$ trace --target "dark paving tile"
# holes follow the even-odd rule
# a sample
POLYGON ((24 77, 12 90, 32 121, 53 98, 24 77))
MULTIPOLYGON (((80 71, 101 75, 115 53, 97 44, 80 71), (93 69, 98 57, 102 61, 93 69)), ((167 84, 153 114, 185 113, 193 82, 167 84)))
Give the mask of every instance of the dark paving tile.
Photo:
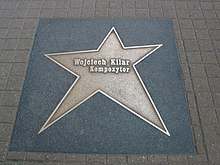
POLYGON ((12 66, 10 75, 13 76, 24 76, 26 69, 26 64, 24 63, 13 63, 12 66))
POLYGON ((8 148, 8 143, 0 142, 0 162, 3 161, 5 161, 8 148))
POLYGON ((214 52, 201 52, 202 59, 203 63, 212 64, 217 64, 218 62, 218 61, 214 52))
POLYGON ((193 64, 202 63, 202 58, 200 52, 188 52, 186 53, 188 61, 189 64, 193 64))
POLYGON ((6 90, 22 90, 23 81, 23 77, 21 76, 10 76, 8 80, 7 87, 6 85, 6 90))
POLYGON ((113 164, 122 163, 126 163, 126 156, 124 155, 107 155, 107 163, 113 164))
POLYGON ((21 92, 13 91, 5 91, 4 94, 2 102, 2 106, 17 106, 19 101, 20 93, 21 92))
POLYGON ((209 82, 211 91, 218 91, 219 93, 220 89, 220 78, 209 78, 208 80, 209 82))
POLYGON ((85 162, 86 160, 86 155, 84 154, 66 154, 66 160, 65 158, 66 162, 85 162))
POLYGON ((193 78, 193 86, 195 91, 210 91, 208 81, 206 78, 193 78))
POLYGON ((96 155, 88 155, 87 154, 86 159, 88 162, 101 163, 105 163, 106 161, 106 156, 104 155, 94 154, 96 155))
POLYGON ((213 108, 214 106, 211 94, 210 92, 196 92, 196 98, 198 106, 199 107, 209 107, 213 108))
POLYGON ((205 69, 203 65, 201 64, 191 64, 189 65, 191 76, 194 77, 201 77, 205 78, 206 76, 205 69))
POLYGON ((26 153, 24 152, 14 152, 10 151, 9 153, 8 151, 7 158, 9 160, 13 160, 17 161, 21 160, 25 160, 26 156, 26 153))
POLYGON ((0 123, 0 142, 9 142, 12 130, 12 124, 10 124, 0 123))
POLYGON ((12 107, 0 107, 0 123, 12 123, 14 120, 16 113, 16 109, 18 108, 12 107))

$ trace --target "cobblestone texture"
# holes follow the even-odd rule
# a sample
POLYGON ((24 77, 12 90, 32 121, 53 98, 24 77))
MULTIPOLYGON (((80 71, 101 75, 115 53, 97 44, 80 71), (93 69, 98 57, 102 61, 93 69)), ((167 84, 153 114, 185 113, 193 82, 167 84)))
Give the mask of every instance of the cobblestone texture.
POLYGON ((130 165, 145 164, 156 164, 201 165, 205 164, 215 165, 220 164, 220 58, 220 0, 118 0, 0 0, 0 165, 22 165, 57 165, 66 164, 83 165, 87 164, 91 165, 95 164, 99 165, 104 164, 126 164, 130 165), (40 18, 137 18, 172 19, 183 72, 186 91, 190 109, 190 114, 197 152, 195 155, 97 155, 75 154, 66 154, 15 152, 8 151, 8 145, 12 130, 27 65, 37 26, 40 18))

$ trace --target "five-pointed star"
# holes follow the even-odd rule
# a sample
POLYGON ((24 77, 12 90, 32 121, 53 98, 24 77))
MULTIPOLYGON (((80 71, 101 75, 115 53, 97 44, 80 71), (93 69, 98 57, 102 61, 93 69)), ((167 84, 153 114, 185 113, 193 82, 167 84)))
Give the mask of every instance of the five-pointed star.
POLYGON ((129 47, 125 47, 120 38, 114 26, 109 32, 100 45, 97 50, 92 50, 72 52, 62 53, 49 54, 45 55, 45 56, 71 73, 77 77, 77 79, 71 86, 63 98, 40 130, 39 133, 43 132, 47 128, 75 109, 81 104, 87 100, 98 92, 99 92, 106 96, 125 108, 129 111, 150 124, 164 133, 169 136, 170 136, 169 132, 164 123, 158 111, 135 66, 138 63, 162 46, 162 44, 155 45, 135 46, 129 47), (130 61, 131 65, 130 72, 128 73, 118 73, 120 74, 112 73, 90 73, 88 67, 78 66, 74 65, 73 59, 102 59, 109 60, 115 58, 126 59, 130 61))

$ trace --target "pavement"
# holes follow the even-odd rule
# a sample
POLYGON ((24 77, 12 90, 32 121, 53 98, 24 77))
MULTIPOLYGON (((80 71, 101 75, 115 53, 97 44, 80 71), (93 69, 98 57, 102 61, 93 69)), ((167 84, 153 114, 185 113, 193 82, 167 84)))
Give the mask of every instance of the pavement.
POLYGON ((0 0, 0 164, 8 165, 15 164, 54 164, 52 165, 72 164, 76 165, 93 164, 126 164, 131 165, 144 164, 163 165, 170 164, 203 165, 210 164, 216 165, 220 164, 220 160, 219 156, 220 150, 220 54, 220 0, 196 0, 192 1, 188 0, 175 1, 171 0, 166 1, 160 0, 123 0, 62 0, 58 1, 48 0, 42 1, 4 0, 0 0), (87 154, 53 153, 31 152, 16 152, 8 151, 18 105, 27 66, 38 24, 40 18, 121 18, 170 19, 172 20, 182 67, 186 92, 188 100, 191 120, 193 132, 195 139, 196 154, 188 155, 166 155, 162 154, 154 155, 120 155, 87 154))

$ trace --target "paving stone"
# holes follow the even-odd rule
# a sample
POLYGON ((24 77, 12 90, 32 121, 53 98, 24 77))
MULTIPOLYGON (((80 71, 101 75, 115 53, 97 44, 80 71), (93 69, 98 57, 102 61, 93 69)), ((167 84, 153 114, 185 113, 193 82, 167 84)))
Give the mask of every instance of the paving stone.
POLYGON ((17 10, 18 9, 28 9, 30 4, 30 1, 24 0, 22 0, 18 2, 17 10))
POLYGON ((46 154, 45 160, 46 162, 51 161, 64 161, 65 159, 65 154, 54 154, 50 153, 52 154, 46 154))
POLYGON ((162 5, 163 8, 166 9, 175 9, 174 1, 161 1, 162 5))
POLYGON ((218 61, 214 52, 201 52, 202 59, 203 63, 209 63, 210 64, 211 63, 216 64, 214 63, 218 63, 218 61))
POLYGON ((145 9, 149 7, 148 2, 149 1, 143 0, 136 0, 136 8, 139 9, 145 9))
POLYGON ((29 39, 33 39, 36 33, 36 30, 34 29, 22 29, 22 31, 20 37, 21 38, 29 39))
POLYGON ((185 156, 180 156, 176 155, 178 156, 174 155, 176 156, 168 156, 169 164, 174 165, 182 165, 180 164, 186 165, 187 163, 187 157, 185 156))
POLYGON ((83 0, 82 4, 82 8, 93 9, 95 8, 95 2, 97 1, 93 0, 83 0))
POLYGON ((109 1, 108 2, 108 7, 111 9, 121 9, 123 6, 122 0, 111 0, 109 1))
POLYGON ((19 101, 20 93, 21 92, 13 91, 5 91, 4 94, 2 102, 2 106, 17 106, 19 101))
POLYGON ((133 155, 129 155, 128 158, 128 164, 130 165, 132 165, 135 164, 133 165, 138 164, 144 164, 146 161, 146 156, 133 155))
POLYGON ((46 154, 42 153, 37 152, 39 153, 27 152, 26 155, 26 160, 38 161, 42 161, 45 159, 45 155, 46 154))
POLYGON ((190 18, 190 15, 188 10, 176 10, 177 14, 177 17, 181 19, 182 18, 190 18))
POLYGON ((4 45, 4 43, 5 41, 1 39, 0 40, 0 50, 2 50, 4 45))
POLYGON ((7 87, 6 85, 6 90, 22 90, 23 81, 23 77, 19 76, 10 76, 8 80, 7 87))
POLYGON ((5 161, 6 157, 6 155, 8 147, 8 143, 0 142, 0 162, 3 161, 5 161))
POLYGON ((220 98, 220 92, 214 92, 216 93, 212 93, 213 98, 215 107, 220 107, 220 100, 219 102, 220 98))
POLYGON ((9 73, 10 73, 11 65, 10 63, 1 63, 0 66, 0 88, 1 90, 5 89, 6 86, 9 73))
POLYGON ((11 19, 1 19, 0 17, 0 28, 4 28, 2 29, 6 28, 5 29, 9 28, 10 25, 12 21, 11 19))
MULTIPOLYGON (((184 40, 184 46, 186 51, 199 51, 199 47, 197 41, 195 40, 184 40)), ((205 44, 204 46, 206 46, 205 44)))
POLYGON ((96 0, 96 4, 95 5, 96 9, 107 9, 108 7, 108 0, 96 0))
POLYGON ((0 142, 9 142, 11 134, 12 128, 12 124, 0 123, 0 142))
POLYGON ((175 3, 176 9, 189 9, 187 7, 187 3, 183 1, 174 1, 175 3))
POLYGON ((24 23, 25 19, 13 19, 13 20, 11 24, 10 28, 21 28, 19 29, 23 28, 24 23))
POLYGON ((63 18, 67 17, 68 9, 55 9, 54 14, 54 18, 63 18))
POLYGON ((189 13, 190 11, 190 15, 192 19, 203 19, 203 15, 202 11, 198 10, 190 10, 189 13))
POLYGON ((149 157, 148 155, 148 160, 146 161, 150 164, 167 164, 168 163, 167 156, 163 155, 150 155, 149 157))
POLYGON ((0 91, 0 106, 2 104, 2 100, 4 92, 5 91, 0 91))
POLYGON ((107 155, 107 163, 113 164, 122 163, 126 163, 126 156, 122 155, 107 155))
POLYGON ((200 10, 200 4, 197 2, 187 2, 188 8, 191 9, 200 10))
POLYGON ((123 9, 122 11, 123 11, 122 15, 124 16, 122 17, 129 18, 135 17, 135 9, 123 9))
POLYGON ((202 124, 202 125, 211 124, 217 124, 218 120, 217 122, 217 117, 215 113, 215 110, 212 108, 208 108, 200 107, 199 109, 199 113, 202 124))
POLYGON ((214 107, 213 101, 211 95, 211 93, 209 92, 196 92, 196 97, 198 106, 201 107, 214 107))
POLYGON ((206 20, 207 25, 208 29, 215 29, 213 30, 217 29, 220 29, 220 25, 218 21, 219 20, 206 20))
POLYGON ((32 1, 29 8, 32 9, 41 9, 43 6, 43 1, 32 1))
POLYGON ((215 1, 217 2, 213 2, 214 7, 216 10, 220 10, 220 2, 215 1))
POLYGON ((16 9, 18 2, 14 1, 7 1, 5 4, 4 9, 16 9))
POLYGON ((153 0, 149 0, 149 8, 162 8, 162 5, 160 0, 157 1, 153 0))
POLYGON ((100 155, 97 154, 93 155, 87 155, 86 158, 87 162, 91 162, 104 163, 106 162, 106 156, 104 155, 100 155))
POLYGON ((202 63, 202 59, 200 53, 201 52, 188 52, 186 53, 188 61, 190 64, 202 63))
POLYGON ((178 30, 176 30, 174 31, 176 40, 181 40, 181 32, 178 30))
POLYGON ((173 23, 174 30, 180 29, 179 23, 177 19, 172 19, 172 23, 173 23))
POLYGON ((196 124, 199 125, 200 124, 200 120, 199 115, 197 109, 197 107, 193 106, 194 107, 190 107, 190 114, 191 122, 192 124, 196 124))
POLYGON ((26 156, 26 153, 24 152, 14 152, 10 151, 9 153, 8 151, 7 158, 9 160, 17 160, 15 161, 21 160, 25 160, 26 156))
POLYGON ((194 30, 190 29, 181 29, 182 38, 185 39, 196 39, 196 36, 194 30))
POLYGON ((14 18, 18 19, 19 17, 19 19, 26 18, 26 17, 28 10, 23 10, 25 9, 21 10, 16 10, 15 13, 14 18))
POLYGON ((179 19, 180 28, 182 29, 187 28, 185 29, 189 28, 193 28, 193 25, 191 20, 189 19, 179 19))
POLYGON ((56 2, 57 1, 44 1, 43 8, 55 8, 56 2))
POLYGON ((213 10, 214 8, 212 2, 200 2, 201 9, 209 10, 213 10))
POLYGON ((184 79, 185 89, 187 92, 192 92, 193 91, 192 87, 192 83, 190 78, 189 77, 185 77, 184 79))
POLYGON ((41 12, 41 16, 39 17, 44 18, 53 18, 53 15, 55 10, 53 9, 42 9, 41 12))
POLYGON ((66 162, 85 162, 86 160, 86 155, 84 154, 66 154, 66 160, 65 158, 66 162))
POLYGON ((15 38, 19 38, 21 33, 21 29, 9 29, 7 34, 6 38, 11 38, 11 39, 15 38))
POLYGON ((23 76, 25 74, 26 68, 26 64, 24 63, 13 63, 12 66, 10 75, 13 76, 23 76))
POLYGON ((147 9, 136 9, 135 12, 135 17, 138 18, 149 18, 150 16, 149 10, 147 9))
POLYGON ((204 65, 200 64, 190 64, 189 67, 190 72, 192 77, 206 77, 205 68, 204 70, 204 65))
POLYGON ((215 40, 219 40, 220 38, 220 30, 209 30, 209 33, 211 37, 211 39, 215 40))
POLYGON ((69 8, 71 8, 78 9, 82 7, 82 0, 70 0, 69 8))
POLYGON ((219 93, 220 89, 220 78, 209 78, 208 80, 209 82, 211 91, 218 91, 219 93))
POLYGON ((214 11, 208 10, 203 10, 203 14, 206 20, 207 19, 216 19, 217 17, 214 11))
MULTIPOLYGON (((69 8, 68 12, 67 17, 71 17, 76 18, 80 17, 81 11, 81 9, 72 9, 70 10, 69 8)), ((100 12, 96 12, 100 14, 97 14, 97 18, 98 17, 101 15, 100 12)), ((105 9, 104 11, 107 13, 105 9)), ((96 11, 97 11, 97 10, 96 9, 96 11)))
POLYGON ((199 43, 199 47, 201 51, 213 51, 214 49, 212 45, 212 44, 211 40, 199 40, 198 43, 199 43))
POLYGON ((64 1, 56 1, 56 3, 55 8, 59 8, 66 9, 68 8, 69 2, 70 1, 66 0, 64 1))
POLYGON ((184 78, 186 77, 190 77, 190 74, 189 70, 188 65, 185 64, 181 64, 182 71, 184 78))
POLYGON ((95 13, 95 10, 93 9, 85 9, 83 8, 81 12, 81 17, 84 18, 93 18, 95 13))
POLYGON ((29 18, 39 18, 41 14, 41 9, 29 9, 27 14, 26 17, 29 18))
POLYGON ((0 54, 0 61, 3 62, 10 63, 8 62, 13 62, 14 60, 14 59, 16 52, 14 51, 2 51, 0 54))
POLYGON ((1 13, 0 18, 6 19, 13 18, 14 14, 15 14, 15 10, 3 10, 1 13))
POLYGON ((220 68, 218 64, 206 64, 205 66, 206 72, 208 77, 220 77, 220 68))
POLYGON ((14 120, 16 113, 16 108, 14 107, 0 107, 0 123, 12 123, 14 120))
POLYGON ((26 19, 24 23, 24 28, 33 28, 33 29, 37 27, 39 20, 40 19, 26 19))
POLYGON ((122 10, 120 9, 109 9, 108 16, 109 14, 109 18, 117 18, 122 17, 122 10))
POLYGON ((163 10, 164 19, 165 18, 177 18, 177 15, 175 10, 173 9, 167 9, 163 10))
POLYGON ((193 78, 193 86, 195 91, 210 91, 209 86, 207 79, 208 78, 193 78))
POLYGON ((196 163, 201 164, 203 163, 204 165, 207 164, 207 160, 208 162, 207 157, 204 153, 204 155, 198 155, 188 156, 188 160, 189 164, 188 162, 189 165, 192 164, 190 165, 195 164, 196 165, 196 163))
POLYGON ((207 28, 206 23, 204 20, 193 20, 193 23, 194 29, 206 29, 207 28))
POLYGON ((151 18, 159 18, 163 17, 163 14, 161 9, 150 9, 149 12, 150 10, 150 14, 151 18))
POLYGON ((7 33, 8 33, 8 29, 0 29, 0 38, 5 38, 7 33))
POLYGON ((6 39, 5 42, 3 49, 4 50, 16 50, 18 42, 18 39, 6 39))
POLYGON ((95 12, 95 18, 107 18, 108 17, 108 13, 106 9, 96 9, 95 12))
POLYGON ((210 39, 209 33, 208 30, 202 30, 204 29, 200 30, 195 30, 196 36, 198 39, 210 39))
POLYGON ((27 63, 28 59, 29 59, 30 51, 16 51, 16 53, 14 57, 14 62, 17 63, 15 62, 20 63, 27 63))

